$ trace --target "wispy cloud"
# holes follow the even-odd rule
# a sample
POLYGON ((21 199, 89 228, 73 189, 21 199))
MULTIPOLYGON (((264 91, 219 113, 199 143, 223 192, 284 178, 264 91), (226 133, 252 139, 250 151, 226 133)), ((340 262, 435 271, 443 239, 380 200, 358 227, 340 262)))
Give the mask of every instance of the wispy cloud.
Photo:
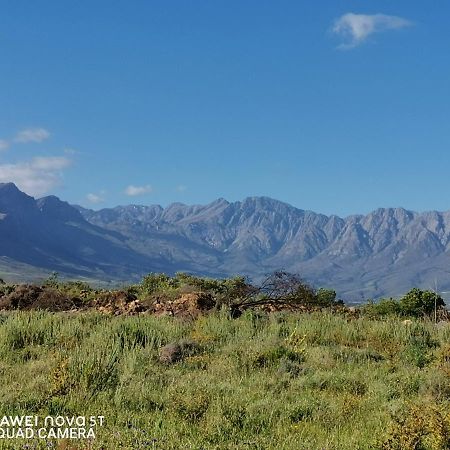
POLYGON ((80 153, 80 152, 72 148, 64 148, 64 150, 63 150, 65 154, 70 155, 75 155, 80 153))
POLYGON ((371 15, 347 13, 336 20, 332 28, 332 32, 344 38, 345 42, 338 47, 342 49, 350 49, 356 47, 366 41, 369 36, 373 34, 389 30, 394 30, 404 28, 414 24, 410 21, 401 17, 382 14, 375 14, 371 15))
POLYGON ((32 163, 32 167, 37 170, 46 171, 46 172, 51 171, 58 171, 67 168, 71 164, 71 160, 65 157, 59 156, 53 157, 37 157, 33 158, 32 163))
POLYGON ((0 164, 0 182, 13 182, 22 190, 32 195, 37 196, 45 195, 56 187, 62 185, 62 171, 70 166, 72 162, 70 159, 63 157, 35 157, 29 161, 25 161, 11 164, 0 164))
POLYGON ((124 193, 128 196, 137 196, 142 195, 153 192, 152 185, 148 185, 140 186, 128 185, 124 191, 124 193))
POLYGON ((95 193, 88 193, 86 196, 87 201, 92 204, 99 204, 104 202, 105 200, 104 196, 106 192, 105 191, 101 191, 101 192, 97 194, 95 193))
POLYGON ((8 149, 10 145, 8 141, 1 139, 0 140, 0 151, 4 151, 8 149))
POLYGON ((50 132, 43 128, 29 128, 19 131, 14 138, 14 141, 18 143, 38 143, 42 142, 50 137, 50 132))
POLYGON ((187 190, 187 186, 183 185, 178 185, 175 189, 177 192, 182 193, 186 191, 187 190))

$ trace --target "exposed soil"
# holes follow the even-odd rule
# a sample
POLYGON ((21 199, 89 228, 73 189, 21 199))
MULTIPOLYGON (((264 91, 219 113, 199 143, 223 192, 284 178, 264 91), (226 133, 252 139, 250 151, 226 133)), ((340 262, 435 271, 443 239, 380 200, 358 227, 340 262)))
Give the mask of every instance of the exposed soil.
POLYGON ((133 294, 123 290, 111 291, 100 291, 91 299, 73 297, 66 295, 51 287, 24 284, 15 286, 13 291, 0 297, 0 310, 29 310, 68 311, 94 309, 105 314, 116 315, 135 315, 145 313, 159 315, 165 315, 185 317, 196 317, 214 308, 216 303, 211 294, 199 293, 182 294, 178 299, 172 300, 156 297, 141 301, 133 294))
POLYGON ((162 301, 158 299, 155 300, 152 306, 152 312, 156 315, 165 315, 189 317, 197 317, 212 309, 216 306, 216 302, 210 294, 206 293, 189 293, 185 294, 182 294, 181 297, 172 301, 162 301))
POLYGON ((91 303, 91 307, 103 313, 117 315, 134 315, 145 312, 146 308, 137 298, 136 296, 125 291, 119 290, 121 291, 108 291, 100 293, 91 303))

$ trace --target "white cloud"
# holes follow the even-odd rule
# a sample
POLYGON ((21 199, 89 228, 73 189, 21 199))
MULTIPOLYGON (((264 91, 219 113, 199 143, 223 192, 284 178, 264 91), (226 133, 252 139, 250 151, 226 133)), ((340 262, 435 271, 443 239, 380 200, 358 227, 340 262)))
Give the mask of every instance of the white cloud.
POLYGON ((137 196, 145 194, 150 193, 154 190, 152 188, 150 185, 140 186, 129 185, 124 191, 125 194, 129 196, 137 196))
POLYGON ((34 143, 38 143, 42 142, 50 137, 50 133, 46 129, 42 128, 29 128, 20 131, 15 135, 14 141, 18 143, 28 143, 32 142, 34 143))
POLYGON ((347 13, 336 20, 332 29, 332 32, 348 40, 338 48, 347 49, 353 48, 363 43, 370 35, 384 31, 404 28, 412 25, 411 21, 400 17, 381 14, 367 15, 361 14, 347 13))
POLYGON ((3 151, 8 149, 10 145, 8 141, 1 139, 0 140, 0 151, 3 151))
POLYGON ((71 160, 64 157, 36 157, 31 160, 27 161, 9 164, 0 164, 0 182, 13 182, 22 190, 34 196, 41 196, 46 194, 53 189, 62 184, 62 170, 68 168, 71 164, 71 160))
POLYGON ((49 171, 58 171, 66 168, 72 163, 69 159, 65 157, 35 157, 32 161, 33 166, 36 170, 49 171))
POLYGON ((176 191, 180 193, 182 193, 186 191, 187 190, 187 186, 183 185, 179 185, 176 187, 176 191))
POLYGON ((102 193, 98 194, 92 193, 90 193, 86 195, 86 198, 88 202, 94 204, 98 204, 104 202, 105 200, 103 196, 104 194, 102 193))

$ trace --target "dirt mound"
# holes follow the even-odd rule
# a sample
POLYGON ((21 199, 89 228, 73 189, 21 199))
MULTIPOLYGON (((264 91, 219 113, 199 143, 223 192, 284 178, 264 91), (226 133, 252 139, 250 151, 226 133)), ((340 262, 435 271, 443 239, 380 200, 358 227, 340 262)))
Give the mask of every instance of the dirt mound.
POLYGON ((80 299, 66 296, 54 289, 49 287, 43 287, 32 285, 17 285, 11 293, 5 296, 0 299, 0 309, 7 310, 33 310, 64 311, 68 311, 80 308, 82 303, 80 299))
POLYGON ((125 291, 107 291, 99 294, 96 299, 92 302, 91 306, 103 313, 115 315, 134 315, 145 311, 146 307, 138 300, 136 296, 125 291))
POLYGON ((115 315, 134 315, 144 313, 148 313, 158 315, 165 315, 187 317, 196 317, 215 307, 216 302, 210 294, 200 293, 189 293, 181 295, 179 299, 171 300, 164 296, 147 299, 143 301, 139 300, 134 294, 122 290, 120 291, 106 291, 99 294, 96 299, 91 302, 90 306, 103 313, 115 315))
POLYGON ((183 295, 179 298, 171 301, 167 300, 156 299, 153 304, 152 311, 155 315, 166 315, 186 317, 197 317, 214 308, 216 304, 216 302, 210 293, 188 293, 183 295))
POLYGON ((175 300, 169 300, 165 298, 158 298, 142 302, 133 294, 123 290, 98 292, 95 298, 89 302, 78 297, 72 297, 65 294, 52 287, 32 285, 17 285, 12 292, 0 298, 0 310, 30 310, 67 311, 82 309, 93 309, 106 314, 115 315, 135 315, 147 312, 159 315, 166 315, 186 317, 196 317, 215 307, 215 302, 210 294, 198 293, 188 293, 175 300))

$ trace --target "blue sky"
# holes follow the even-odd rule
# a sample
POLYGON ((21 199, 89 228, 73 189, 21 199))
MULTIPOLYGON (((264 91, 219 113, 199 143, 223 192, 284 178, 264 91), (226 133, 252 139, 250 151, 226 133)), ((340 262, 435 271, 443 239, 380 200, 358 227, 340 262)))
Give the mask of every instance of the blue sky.
POLYGON ((329 1, 316 2, 280 1, 97 1, 81 2, 0 0, 0 106, 0 181, 14 181, 31 195, 55 194, 71 202, 97 208, 126 204, 207 203, 221 196, 232 201, 255 195, 267 195, 306 209, 342 215, 367 212, 378 207, 399 206, 417 210, 449 210, 450 122, 450 4, 445 1, 329 1))

